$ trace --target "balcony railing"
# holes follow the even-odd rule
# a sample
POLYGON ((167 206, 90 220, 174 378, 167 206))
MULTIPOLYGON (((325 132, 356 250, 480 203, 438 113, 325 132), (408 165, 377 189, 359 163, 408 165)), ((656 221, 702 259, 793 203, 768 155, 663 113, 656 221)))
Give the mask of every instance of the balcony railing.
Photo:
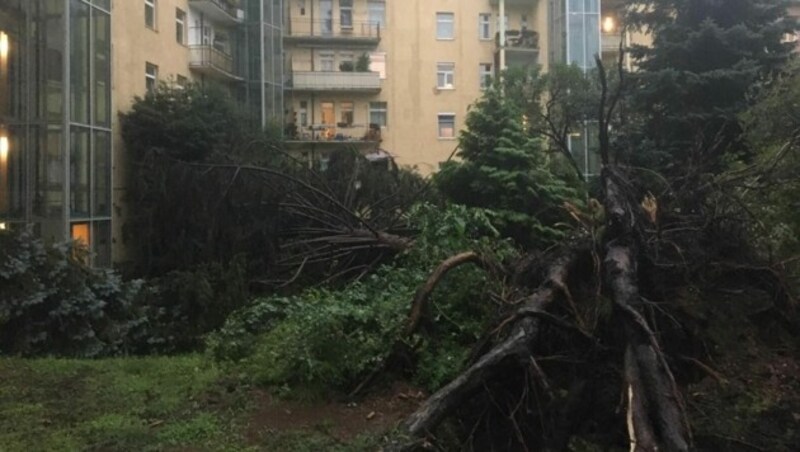
POLYGON ((500 43, 500 34, 496 32, 495 41, 497 48, 502 48, 516 50, 539 50, 539 33, 532 30, 523 29, 523 30, 506 30, 505 43, 500 43))
POLYGON ((288 141, 300 143, 320 143, 332 145, 352 144, 353 145, 365 144, 372 145, 381 141, 381 131, 380 127, 360 124, 353 124, 340 123, 336 124, 318 124, 302 127, 289 127, 293 130, 293 134, 287 137, 288 141))
POLYGON ((379 23, 364 21, 342 21, 341 18, 314 20, 299 18, 291 18, 286 25, 285 32, 286 39, 290 41, 311 40, 337 41, 355 43, 359 42, 377 44, 381 37, 381 28, 379 23))
POLYGON ((190 67, 200 72, 232 79, 239 79, 234 70, 233 58, 229 55, 209 45, 195 45, 189 47, 190 53, 190 67))
POLYGON ((381 88, 380 74, 376 72, 333 72, 311 71, 292 71, 292 79, 289 86, 294 90, 317 91, 350 91, 379 92, 381 88))
POLYGON ((194 7, 213 19, 223 21, 239 21, 242 19, 239 15, 241 10, 241 4, 239 0, 189 0, 190 6, 194 7))

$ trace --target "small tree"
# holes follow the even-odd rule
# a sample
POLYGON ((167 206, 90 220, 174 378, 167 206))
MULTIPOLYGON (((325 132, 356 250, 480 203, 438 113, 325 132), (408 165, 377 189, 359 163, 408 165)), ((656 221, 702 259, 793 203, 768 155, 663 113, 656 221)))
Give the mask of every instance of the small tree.
POLYGON ((524 119, 521 110, 504 96, 498 86, 490 89, 472 108, 466 119, 466 128, 460 135, 460 152, 456 155, 464 160, 444 163, 435 178, 437 186, 451 201, 469 206, 489 209, 498 228, 521 244, 527 246, 544 245, 564 237, 565 231, 564 222, 566 218, 562 205, 566 201, 574 201, 578 195, 577 191, 551 172, 541 140, 528 136, 523 123, 524 119))

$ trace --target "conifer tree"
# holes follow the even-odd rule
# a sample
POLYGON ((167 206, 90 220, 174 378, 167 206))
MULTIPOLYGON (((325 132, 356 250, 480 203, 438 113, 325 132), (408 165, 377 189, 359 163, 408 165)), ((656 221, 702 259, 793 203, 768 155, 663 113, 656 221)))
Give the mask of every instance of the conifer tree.
POLYGON ((472 108, 467 117, 465 130, 461 132, 458 157, 462 160, 444 163, 435 180, 441 191, 452 201, 469 206, 489 209, 497 227, 507 236, 526 246, 542 245, 562 237, 565 232, 559 222, 565 220, 565 213, 562 207, 564 202, 577 198, 577 192, 551 172, 541 140, 528 136, 523 123, 523 115, 514 104, 504 97, 500 89, 496 87, 490 89, 472 108))
POLYGON ((787 0, 629 0, 629 23, 650 33, 653 38, 652 46, 637 46, 632 49, 640 70, 634 76, 636 110, 645 112, 633 143, 650 143, 652 149, 639 149, 637 154, 655 158, 651 162, 668 175, 683 174, 687 168, 719 169, 722 155, 735 153, 740 157, 748 152, 741 140, 741 129, 737 122, 737 115, 746 109, 748 96, 755 85, 780 69, 790 56, 792 48, 782 38, 796 28, 794 22, 786 18, 787 0))

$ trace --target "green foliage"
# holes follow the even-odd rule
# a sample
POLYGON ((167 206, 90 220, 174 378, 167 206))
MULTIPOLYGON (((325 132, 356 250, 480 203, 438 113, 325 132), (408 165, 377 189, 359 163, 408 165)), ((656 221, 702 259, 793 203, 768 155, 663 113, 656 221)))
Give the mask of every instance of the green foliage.
POLYGON ((466 120, 466 129, 461 132, 459 157, 463 160, 446 162, 434 179, 438 188, 452 201, 468 206, 486 208, 497 228, 505 235, 525 246, 545 246, 565 237, 567 230, 565 223, 567 217, 562 207, 565 201, 576 202, 579 193, 551 171, 541 141, 527 135, 523 121, 523 112, 504 96, 499 88, 488 89, 484 96, 470 111, 466 120))
POLYGON ((355 64, 355 72, 369 72, 371 63, 370 58, 368 53, 362 53, 359 57, 355 64))
POLYGON ((149 280, 137 300, 137 304, 147 310, 147 336, 135 352, 146 353, 154 351, 174 353, 195 350, 201 346, 204 335, 219 328, 230 314, 247 303, 250 298, 245 261, 240 255, 227 264, 207 263, 192 269, 177 270, 161 277, 149 280))
POLYGON ((644 27, 654 36, 652 46, 636 46, 633 52, 640 70, 634 74, 634 109, 642 114, 641 121, 632 121, 634 131, 628 140, 635 145, 631 157, 643 165, 647 165, 668 175, 685 176, 687 166, 706 171, 719 171, 723 154, 742 154, 746 158, 749 151, 740 140, 741 132, 736 116, 747 108, 747 96, 755 83, 778 71, 791 54, 793 45, 782 41, 784 36, 795 29, 795 23, 785 18, 788 2, 769 0, 633 0, 629 22, 635 26, 644 27))
MULTIPOLYGON (((340 289, 312 287, 295 296, 262 298, 232 316, 220 331, 210 336, 207 350, 214 360, 232 363, 237 369, 243 369, 260 383, 273 385, 296 384, 323 389, 348 389, 387 356, 397 339, 406 319, 414 293, 440 261, 459 251, 476 250, 503 257, 513 254, 509 246, 485 235, 494 232, 490 222, 484 213, 458 206, 442 210, 434 206, 421 205, 410 212, 410 224, 421 230, 412 249, 370 275, 340 289)), ((481 297, 492 287, 484 273, 474 268, 465 267, 453 271, 438 288, 431 301, 432 324, 423 335, 428 344, 420 349, 420 381, 432 387, 438 386, 461 366, 467 350, 473 344, 484 327, 490 305, 481 297), (444 353, 452 357, 443 370, 436 358, 444 353)))
POLYGON ((278 136, 271 130, 262 134, 257 126, 250 124, 246 116, 223 89, 215 86, 203 87, 193 84, 186 87, 162 83, 157 89, 149 93, 143 98, 136 98, 129 112, 121 114, 122 135, 126 150, 136 163, 142 160, 147 153, 157 150, 173 158, 188 161, 202 161, 216 154, 229 155, 231 151, 243 149, 252 140, 265 140, 276 143, 272 136, 278 136))
POLYGON ((31 231, 26 230, 19 233, 0 231, 0 353, 25 355, 48 354, 91 357, 122 352, 129 347, 129 341, 141 328, 144 320, 140 310, 136 309, 135 302, 142 285, 141 281, 123 282, 121 278, 110 270, 91 269, 82 264, 85 251, 75 244, 46 245, 43 241, 34 238, 31 231))
MULTIPOLYGON (((795 256, 800 252, 800 239, 797 233, 800 228, 800 213, 797 208, 797 195, 800 191, 800 142, 800 123, 800 61, 794 60, 761 94, 751 108, 741 116, 749 144, 758 151, 753 167, 758 170, 750 175, 736 193, 744 199, 751 217, 751 235, 762 255, 767 260, 778 261, 795 256)), ((746 169, 740 166, 732 166, 730 173, 721 175, 722 180, 729 178, 741 178, 746 169)))

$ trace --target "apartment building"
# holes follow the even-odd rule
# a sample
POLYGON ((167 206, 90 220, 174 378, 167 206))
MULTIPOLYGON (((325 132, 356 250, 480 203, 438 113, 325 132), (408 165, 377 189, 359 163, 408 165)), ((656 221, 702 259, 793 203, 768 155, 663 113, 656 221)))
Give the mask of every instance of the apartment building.
MULTIPOLYGON (((291 146, 324 163, 330 153, 344 146, 352 146, 372 154, 389 153, 402 165, 416 167, 423 173, 431 173, 453 153, 468 110, 493 78, 503 69, 539 65, 545 70, 554 62, 570 62, 586 69, 594 66, 594 56, 604 48, 618 49, 618 44, 609 44, 620 37, 614 17, 606 18, 605 35, 601 34, 601 0, 403 0, 294 0, 286 3, 285 41, 288 78, 286 100, 291 146)), ((576 146, 588 144, 588 136, 576 138, 576 146)))
POLYGON ((123 254, 121 220, 127 213, 124 200, 126 156, 119 135, 118 112, 128 110, 135 96, 142 96, 163 81, 180 84, 190 81, 220 84, 248 111, 255 124, 281 119, 283 113, 282 0, 0 0, 0 230, 31 224, 43 238, 59 241, 69 238, 81 240, 90 247, 90 264, 106 267, 123 254))

